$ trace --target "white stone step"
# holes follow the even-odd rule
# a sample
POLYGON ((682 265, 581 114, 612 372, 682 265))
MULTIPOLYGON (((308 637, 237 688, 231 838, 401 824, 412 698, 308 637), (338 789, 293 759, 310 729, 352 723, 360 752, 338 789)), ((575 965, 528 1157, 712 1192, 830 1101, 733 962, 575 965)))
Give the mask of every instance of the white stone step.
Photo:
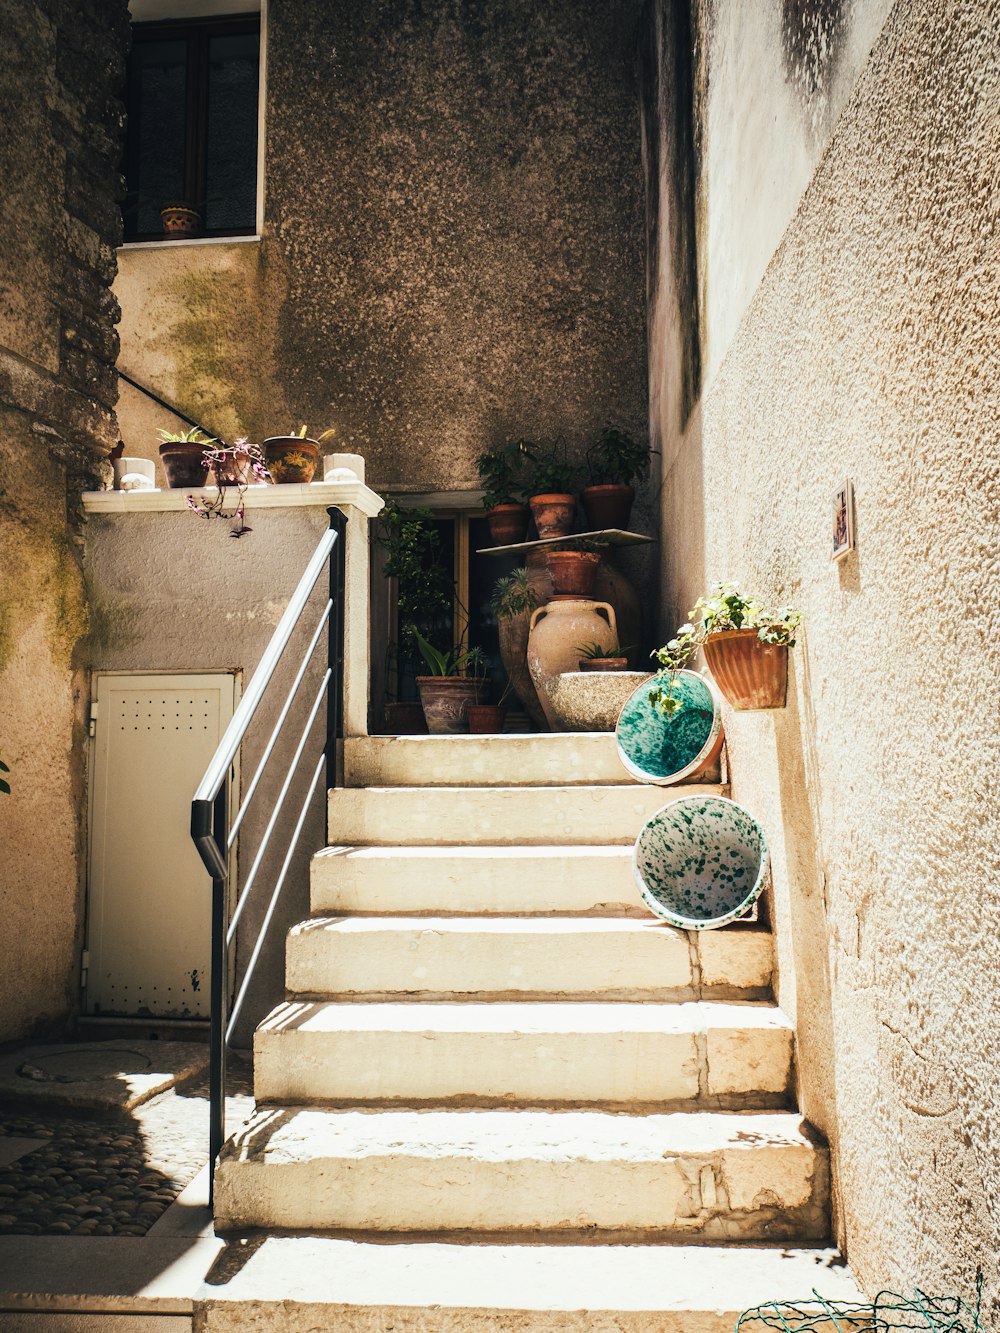
POLYGON ((525 787, 378 787, 333 789, 329 793, 328 818, 329 842, 338 844, 395 845, 488 844, 494 846, 537 844, 575 844, 600 845, 633 843, 644 822, 669 801, 691 794, 725 794, 724 789, 708 784, 664 788, 633 784, 629 785, 525 787))
MULTIPOLYGON (((632 999, 694 998, 702 993, 701 947, 710 959, 715 945, 710 932, 682 932, 652 918, 552 917, 369 917, 314 918, 293 928, 287 940, 286 987, 294 995, 497 997, 584 997, 632 999)), ((729 934, 730 948, 723 952, 721 977, 717 966, 711 986, 725 987, 725 995, 764 998, 771 977, 771 942, 768 934, 744 929, 729 934)))
POLYGON ((364 1111, 280 1110, 264 1107, 227 1144, 215 1176, 215 1218, 221 1229, 260 1227, 296 1230, 538 1232, 595 1229, 727 1240, 816 1240, 827 1236, 828 1156, 797 1115, 696 1113, 628 1115, 594 1111, 364 1111))
POLYGON ((634 783, 618 758, 614 733, 556 733, 524 735, 384 736, 348 738, 344 741, 344 782, 348 787, 417 785, 422 786, 523 786, 634 783))
POLYGON ((576 1002, 413 1003, 283 1003, 258 1028, 255 1035, 255 1094, 258 1101, 294 1104, 360 1102, 505 1105, 534 1104, 672 1105, 700 1099, 711 1105, 777 1105, 790 1087, 793 1032, 787 1016, 771 1005, 701 1001, 680 1003, 576 1002))
POLYGON ((271 1237, 258 1247, 248 1246, 230 1272, 216 1275, 195 1301, 200 1333, 246 1333, 250 1329, 281 1333, 336 1329, 342 1333, 548 1333, 731 1333, 741 1312, 778 1296, 809 1298, 814 1288, 829 1299, 864 1300, 850 1272, 833 1249, 759 1245, 535 1244, 432 1242, 387 1244, 323 1237, 271 1237))

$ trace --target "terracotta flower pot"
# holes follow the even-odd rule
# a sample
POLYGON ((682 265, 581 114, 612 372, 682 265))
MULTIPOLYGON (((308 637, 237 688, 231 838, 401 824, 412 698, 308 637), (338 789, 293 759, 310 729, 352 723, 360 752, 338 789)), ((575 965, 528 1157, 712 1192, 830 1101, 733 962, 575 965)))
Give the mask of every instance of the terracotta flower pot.
POLYGON ((598 484, 581 490, 580 499, 586 515, 588 530, 620 529, 627 530, 635 495, 634 486, 619 484, 598 484))
POLYGON ((502 731, 505 712, 505 708, 500 705, 488 704, 467 704, 466 711, 469 732, 473 734, 496 734, 502 731))
POLYGON ((525 540, 530 516, 528 506, 520 504, 503 504, 486 511, 492 543, 499 546, 520 543, 525 540))
POLYGON ((207 471, 203 465, 204 444, 184 441, 170 441, 159 446, 159 455, 169 488, 201 488, 210 483, 207 471))
POLYGON ((545 494, 531 497, 529 501, 530 509, 535 522, 539 539, 567 536, 570 532, 574 522, 576 504, 575 497, 569 494, 545 494))
POLYGON ((384 719, 388 735, 403 735, 426 734, 428 729, 421 704, 417 702, 392 702, 384 704, 384 719))
POLYGON ((452 734, 468 732, 467 705, 477 703, 481 683, 474 678, 462 677, 418 676, 416 680, 429 734, 452 734))
POLYGON ((624 657, 586 659, 579 659, 579 669, 584 672, 623 672, 628 670, 628 658, 624 657))
POLYGON ((704 642, 704 652, 708 667, 721 692, 735 710, 750 710, 780 708, 785 706, 788 646, 762 643, 752 628, 713 633, 704 642))
POLYGON ((160 209, 164 237, 175 238, 198 235, 201 231, 202 221, 199 212, 182 201, 165 203, 160 209))
POLYGON ((547 550, 545 556, 552 581, 554 597, 592 598, 601 556, 598 552, 547 550))
POLYGON ((272 437, 265 440, 263 448, 268 469, 273 480, 278 484, 307 483, 312 482, 320 457, 320 449, 317 441, 294 437, 272 437))

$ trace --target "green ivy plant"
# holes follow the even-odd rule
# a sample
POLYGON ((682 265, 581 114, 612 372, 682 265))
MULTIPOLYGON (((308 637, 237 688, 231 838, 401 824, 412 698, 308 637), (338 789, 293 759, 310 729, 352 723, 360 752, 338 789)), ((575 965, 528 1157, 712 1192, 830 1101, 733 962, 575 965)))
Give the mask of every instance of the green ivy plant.
POLYGON ((423 507, 406 508, 391 500, 381 512, 376 541, 386 552, 388 557, 383 568, 386 577, 395 577, 397 581, 397 602, 403 625, 418 624, 426 627, 437 616, 452 613, 453 583, 442 563, 440 534, 434 525, 431 511, 423 507))
POLYGON ((627 486, 646 476, 650 468, 651 449, 648 443, 639 443, 625 432, 613 427, 606 427, 601 431, 598 441, 588 450, 587 459, 588 480, 590 485, 614 484, 627 486))
POLYGON ((801 621, 801 612, 789 606, 771 607, 755 594, 743 595, 734 583, 717 583, 707 597, 699 598, 689 613, 690 620, 679 627, 674 637, 651 654, 661 666, 648 697, 651 703, 667 716, 672 716, 682 705, 672 693, 676 676, 712 633, 741 629, 754 629, 760 642, 791 647, 795 645, 795 632, 801 621))
POLYGON ((526 439, 518 439, 486 451, 476 458, 477 472, 484 486, 483 507, 488 510, 504 504, 523 504, 525 497, 525 487, 523 473, 528 460, 536 446, 526 439))

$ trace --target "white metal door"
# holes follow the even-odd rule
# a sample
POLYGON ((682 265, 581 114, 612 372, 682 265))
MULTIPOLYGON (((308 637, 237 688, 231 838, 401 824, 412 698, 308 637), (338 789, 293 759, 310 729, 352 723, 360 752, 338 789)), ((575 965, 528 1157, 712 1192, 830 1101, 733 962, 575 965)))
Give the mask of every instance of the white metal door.
POLYGON ((121 675, 108 673, 97 677, 92 784, 85 1013, 168 1018, 208 1017, 209 1007, 211 883, 189 835, 191 800, 234 710, 235 680, 231 674, 121 675))

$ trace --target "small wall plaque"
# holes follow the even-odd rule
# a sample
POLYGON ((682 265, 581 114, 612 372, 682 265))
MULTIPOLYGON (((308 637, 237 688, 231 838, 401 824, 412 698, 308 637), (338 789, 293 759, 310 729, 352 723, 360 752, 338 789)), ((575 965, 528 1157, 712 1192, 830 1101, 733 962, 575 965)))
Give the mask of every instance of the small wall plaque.
POLYGON ((833 494, 833 520, 831 560, 838 561, 847 556, 855 547, 855 537, 853 487, 851 480, 846 478, 833 494))

